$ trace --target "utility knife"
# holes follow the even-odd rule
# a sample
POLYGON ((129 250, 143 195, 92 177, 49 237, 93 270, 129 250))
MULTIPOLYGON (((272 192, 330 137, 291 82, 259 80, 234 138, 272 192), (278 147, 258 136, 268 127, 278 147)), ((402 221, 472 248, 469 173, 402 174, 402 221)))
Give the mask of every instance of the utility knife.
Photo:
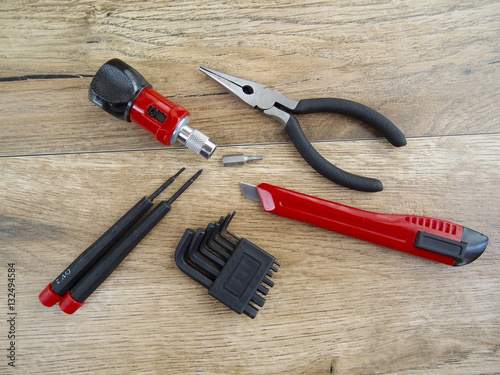
POLYGON ((241 186, 243 195, 247 198, 261 203, 265 211, 279 216, 304 222, 324 229, 404 252, 449 265, 458 266, 469 264, 478 258, 484 251, 488 244, 488 237, 472 229, 443 220, 421 216, 385 214, 366 211, 282 188, 268 184, 262 183, 257 186, 242 182, 241 186))

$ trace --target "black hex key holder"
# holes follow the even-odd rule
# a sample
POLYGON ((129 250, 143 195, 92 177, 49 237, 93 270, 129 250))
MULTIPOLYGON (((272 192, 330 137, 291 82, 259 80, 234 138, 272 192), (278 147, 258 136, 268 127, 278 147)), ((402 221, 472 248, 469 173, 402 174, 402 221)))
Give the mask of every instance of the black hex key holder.
POLYGON ((187 275, 208 289, 208 293, 238 313, 243 313, 254 319, 258 312, 258 307, 262 307, 266 300, 259 294, 266 295, 270 291, 264 284, 271 288, 275 284, 268 278, 273 276, 272 271, 277 272, 279 266, 274 257, 246 239, 237 237, 227 229, 235 214, 235 213, 220 218, 218 222, 209 224, 206 229, 199 228, 195 231, 188 228, 183 235, 175 251, 175 261, 179 268, 187 275))

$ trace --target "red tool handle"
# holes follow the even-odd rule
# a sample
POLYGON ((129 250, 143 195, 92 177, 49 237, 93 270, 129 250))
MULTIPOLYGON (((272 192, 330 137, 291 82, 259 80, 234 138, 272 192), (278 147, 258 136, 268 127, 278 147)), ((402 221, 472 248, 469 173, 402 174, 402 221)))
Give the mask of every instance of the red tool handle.
POLYGON ((301 221, 332 231, 390 248, 408 253, 449 265, 461 265, 469 263, 479 257, 486 247, 489 239, 480 233, 456 224, 442 220, 419 216, 382 214, 362 210, 292 191, 271 185, 263 183, 257 186, 258 193, 265 211, 284 217, 301 221))
POLYGON ((189 122, 189 112, 181 106, 175 104, 151 88, 145 88, 134 101, 130 109, 129 117, 132 122, 140 126, 155 136, 157 140, 167 146, 169 146, 175 142, 177 137, 173 136, 174 132, 178 129, 178 126, 182 121, 189 122))

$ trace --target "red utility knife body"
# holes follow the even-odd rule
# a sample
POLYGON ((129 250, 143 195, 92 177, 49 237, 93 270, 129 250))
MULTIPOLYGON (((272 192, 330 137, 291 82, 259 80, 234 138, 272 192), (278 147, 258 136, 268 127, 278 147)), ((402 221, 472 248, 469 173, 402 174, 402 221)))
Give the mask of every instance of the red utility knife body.
POLYGON ((264 183, 257 186, 241 183, 243 195, 248 198, 261 202, 264 210, 276 215, 305 222, 318 227, 404 252, 449 265, 458 266, 470 263, 478 258, 484 251, 488 243, 488 237, 478 232, 460 225, 437 219, 419 216, 383 214, 366 211, 325 200, 264 183))

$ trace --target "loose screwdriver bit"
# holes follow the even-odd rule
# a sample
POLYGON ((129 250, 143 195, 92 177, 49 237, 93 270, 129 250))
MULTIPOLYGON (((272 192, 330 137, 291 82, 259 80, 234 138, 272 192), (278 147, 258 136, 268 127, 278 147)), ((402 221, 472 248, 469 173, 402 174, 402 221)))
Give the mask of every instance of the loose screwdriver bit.
POLYGON ((245 163, 253 161, 262 160, 263 156, 261 155, 249 156, 242 154, 230 154, 232 155, 227 155, 223 156, 222 161, 223 165, 226 166, 244 165, 245 163))

